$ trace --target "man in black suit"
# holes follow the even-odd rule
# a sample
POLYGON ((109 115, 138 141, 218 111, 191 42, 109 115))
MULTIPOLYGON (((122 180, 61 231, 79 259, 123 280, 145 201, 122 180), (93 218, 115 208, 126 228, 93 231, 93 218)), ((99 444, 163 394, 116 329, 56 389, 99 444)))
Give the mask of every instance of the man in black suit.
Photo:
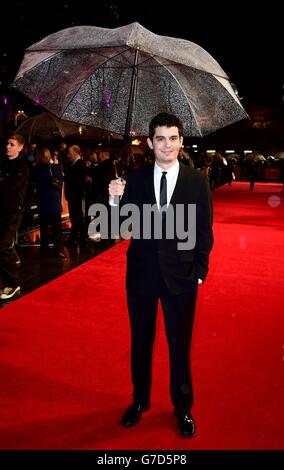
POLYGON ((116 171, 115 162, 113 158, 111 158, 111 149, 104 144, 97 150, 99 164, 94 168, 92 183, 92 200, 96 203, 108 204, 108 185, 110 181, 116 177, 116 171))
POLYGON ((81 156, 81 151, 79 145, 71 145, 68 149, 67 153, 68 163, 66 167, 65 184, 65 196, 68 203, 68 208, 71 225, 71 230, 69 238, 65 243, 66 246, 72 247, 76 247, 78 243, 82 246, 84 246, 86 242, 86 230, 83 212, 83 205, 84 193, 86 170, 84 162, 81 156))
POLYGON ((204 282, 208 271, 209 254, 213 244, 211 192, 205 175, 178 162, 178 154, 183 142, 183 127, 181 122, 176 116, 162 112, 152 119, 149 128, 148 144, 155 154, 155 168, 146 168, 130 174, 125 181, 113 180, 109 186, 110 202, 112 206, 114 196, 122 196, 120 204, 132 203, 139 208, 141 216, 141 226, 145 225, 143 206, 156 204, 161 212, 161 219, 172 210, 177 217, 178 207, 183 207, 183 220, 175 219, 177 224, 194 226, 196 241, 189 249, 182 238, 177 233, 169 238, 162 221, 162 238, 156 239, 152 231, 150 238, 132 238, 127 255, 127 269, 126 288, 131 330, 131 366, 133 389, 133 403, 126 409, 120 424, 130 427, 140 421, 142 413, 150 408, 152 353, 155 333, 158 299, 162 306, 170 355, 170 392, 176 418, 178 431, 185 437, 194 436, 195 424, 191 414, 193 395, 189 361, 191 340, 198 285, 204 282), (195 207, 196 220, 190 224, 188 207, 195 207))

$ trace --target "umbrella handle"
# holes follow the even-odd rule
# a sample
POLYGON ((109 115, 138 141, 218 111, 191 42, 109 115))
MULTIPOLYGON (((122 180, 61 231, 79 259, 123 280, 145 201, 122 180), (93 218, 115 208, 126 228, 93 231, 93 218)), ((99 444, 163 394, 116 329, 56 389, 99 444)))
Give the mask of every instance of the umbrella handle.
MULTIPOLYGON (((120 196, 114 196, 114 203, 115 205, 119 205, 120 200, 120 196)), ((122 181, 122 177, 117 176, 116 179, 120 181, 120 182, 122 181)))

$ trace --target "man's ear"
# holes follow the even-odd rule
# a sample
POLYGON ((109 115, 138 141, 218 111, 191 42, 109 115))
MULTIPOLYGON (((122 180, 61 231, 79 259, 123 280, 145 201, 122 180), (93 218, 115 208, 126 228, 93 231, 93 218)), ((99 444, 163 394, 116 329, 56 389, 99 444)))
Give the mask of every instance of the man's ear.
POLYGON ((153 144, 150 138, 148 136, 147 141, 149 148, 153 150, 153 144))
POLYGON ((180 139, 180 148, 182 148, 183 144, 183 136, 181 136, 180 139))

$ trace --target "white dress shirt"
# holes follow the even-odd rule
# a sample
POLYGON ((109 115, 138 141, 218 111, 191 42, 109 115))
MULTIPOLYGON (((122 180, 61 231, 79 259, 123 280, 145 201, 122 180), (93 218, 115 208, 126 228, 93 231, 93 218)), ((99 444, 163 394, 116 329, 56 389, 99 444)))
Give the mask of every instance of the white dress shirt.
POLYGON ((178 176, 179 170, 179 163, 177 160, 174 165, 167 170, 161 168, 155 161, 154 168, 154 185, 156 202, 159 209, 160 209, 160 184, 162 173, 166 170, 167 188, 167 206, 168 208, 173 193, 175 188, 178 176))

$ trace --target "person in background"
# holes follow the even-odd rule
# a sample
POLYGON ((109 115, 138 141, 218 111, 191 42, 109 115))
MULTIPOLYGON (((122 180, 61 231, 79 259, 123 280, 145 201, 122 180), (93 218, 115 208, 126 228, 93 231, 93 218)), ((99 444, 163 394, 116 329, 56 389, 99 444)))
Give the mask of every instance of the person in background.
POLYGON ((81 156, 81 148, 77 145, 70 145, 67 152, 68 164, 66 167, 65 180, 65 196, 68 203, 68 207, 71 226, 71 230, 69 238, 65 243, 66 246, 71 247, 75 247, 79 244, 81 246, 85 246, 87 233, 86 232, 86 226, 83 211, 83 204, 86 172, 85 164, 81 156))
POLYGON ((61 143, 60 141, 58 153, 59 153, 59 159, 58 157, 59 162, 62 167, 64 172, 65 172, 66 166, 68 166, 68 156, 67 158, 68 148, 66 142, 62 141, 61 143))
POLYGON ((232 183, 235 179, 234 166, 234 162, 230 160, 227 161, 227 165, 225 169, 225 170, 227 174, 227 181, 229 186, 232 186, 232 183))
POLYGON ((184 148, 181 148, 179 153, 179 157, 180 162, 190 167, 190 168, 194 168, 194 164, 193 161, 188 152, 185 151, 184 148))
POLYGON ((35 164, 35 156, 37 151, 37 147, 36 143, 30 143, 28 148, 27 159, 28 162, 30 167, 34 166, 35 164))
POLYGON ((27 162, 20 155, 25 143, 24 138, 20 135, 15 133, 8 137, 6 148, 6 153, 7 157, 1 162, 0 177, 0 276, 4 287, 0 291, 0 300, 6 300, 11 299, 14 295, 20 291, 20 285, 17 274, 13 251, 12 249, 16 238, 16 235, 22 219, 24 208, 24 203, 29 177, 29 170, 27 162))
MULTIPOLYGON (((94 168, 91 187, 92 191, 92 202, 96 204, 102 204, 109 209, 108 204, 108 186, 111 180, 117 176, 116 161, 113 157, 113 155, 110 147, 104 144, 97 149, 98 160, 98 165, 94 168)), ((101 240, 101 233, 96 233, 97 234, 88 237, 97 242, 101 240)), ((108 210, 108 226, 110 230, 110 214, 108 210)))
POLYGON ((42 255, 49 255, 49 242, 53 242, 53 255, 63 260, 67 258, 64 253, 61 217, 62 207, 62 188, 51 186, 51 177, 54 176, 63 183, 63 175, 56 154, 51 157, 50 150, 46 147, 38 149, 36 156, 36 164, 34 168, 34 176, 35 182, 40 225, 40 244, 42 255))
POLYGON ((196 242, 194 248, 178 249, 181 238, 178 234, 174 234, 174 238, 167 238, 166 232, 162 230, 162 238, 158 239, 153 231, 149 237, 132 238, 127 253, 126 289, 131 332, 131 371, 133 387, 133 403, 126 409, 120 423, 127 428, 139 423, 143 412, 147 411, 150 407, 153 344, 155 339, 156 319, 159 299, 162 306, 170 357, 170 393, 179 432, 183 437, 192 437, 195 432, 195 424, 191 412, 193 401, 193 390, 190 369, 190 348, 198 286, 204 282, 208 271, 209 254, 213 244, 211 195, 207 177, 200 172, 180 163, 177 158, 183 142, 183 124, 174 114, 162 113, 153 118, 149 126, 148 146, 154 151, 155 163, 153 167, 146 167, 139 171, 131 173, 126 177, 126 181, 112 180, 109 186, 110 204, 116 206, 114 196, 121 196, 120 206, 130 203, 139 208, 141 225, 140 234, 143 234, 146 223, 144 208, 157 204, 163 221, 163 215, 170 205, 176 220, 177 214, 177 205, 183 208, 183 222, 187 221, 188 205, 194 205, 196 209, 196 218, 193 222, 196 226, 196 242))
POLYGON ((257 173, 256 162, 252 160, 247 163, 247 173, 249 180, 250 185, 249 187, 250 191, 253 191, 256 179, 257 173))

